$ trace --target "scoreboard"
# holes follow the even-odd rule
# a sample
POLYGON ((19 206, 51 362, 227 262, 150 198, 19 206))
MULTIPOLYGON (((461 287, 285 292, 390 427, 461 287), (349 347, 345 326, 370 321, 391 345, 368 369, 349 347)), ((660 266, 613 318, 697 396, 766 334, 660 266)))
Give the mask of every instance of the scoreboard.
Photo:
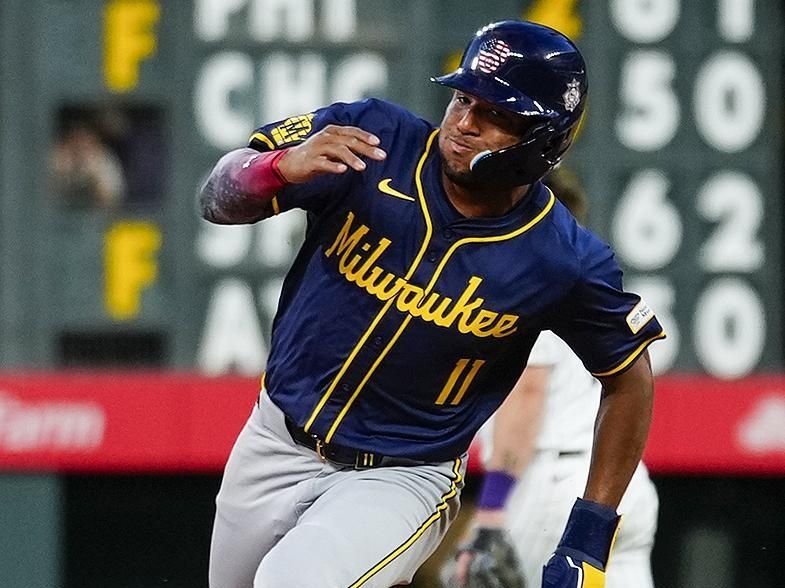
POLYGON ((651 350, 657 370, 701 371, 722 378, 738 378, 757 370, 782 366, 782 79, 782 5, 760 0, 610 0, 586 3, 588 30, 603 32, 585 35, 593 71, 585 155, 581 162, 591 180, 591 195, 598 200, 591 223, 613 244, 626 271, 626 286, 643 294, 665 324, 669 338, 651 350))
POLYGON ((0 105, 5 127, 0 143, 0 246, 0 300, 3 306, 0 366, 125 365, 258 374, 264 366, 280 284, 302 237, 305 219, 295 211, 253 226, 221 227, 198 220, 194 203, 197 186, 223 151, 243 145, 258 124, 306 112, 333 101, 379 95, 438 122, 448 95, 427 79, 449 66, 476 28, 495 19, 527 17, 558 28, 575 37, 588 62, 590 86, 588 113, 576 146, 564 164, 578 171, 590 197, 590 226, 613 244, 624 270, 626 288, 642 293, 666 327, 668 338, 651 349, 658 372, 698 372, 732 380, 754 372, 782 369, 783 4, 762 0, 498 0, 460 4, 436 0, 203 0, 172 2, 157 0, 5 0, 0 6, 0 105), (45 168, 61 148, 66 130, 85 117, 100 123, 105 146, 114 151, 125 174, 125 198, 118 206, 71 209, 56 201, 57 183, 25 162, 35 161, 45 168), (16 40, 22 29, 41 41, 29 50, 16 40))

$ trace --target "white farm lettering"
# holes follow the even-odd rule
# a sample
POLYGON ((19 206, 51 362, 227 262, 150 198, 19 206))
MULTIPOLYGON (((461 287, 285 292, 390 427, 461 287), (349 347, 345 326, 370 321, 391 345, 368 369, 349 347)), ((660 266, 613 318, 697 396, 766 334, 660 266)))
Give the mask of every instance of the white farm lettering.
POLYGON ((26 403, 0 390, 0 451, 19 453, 23 452, 47 450, 88 450, 98 448, 103 442, 106 423, 106 415, 101 407, 93 403, 71 401, 26 403))

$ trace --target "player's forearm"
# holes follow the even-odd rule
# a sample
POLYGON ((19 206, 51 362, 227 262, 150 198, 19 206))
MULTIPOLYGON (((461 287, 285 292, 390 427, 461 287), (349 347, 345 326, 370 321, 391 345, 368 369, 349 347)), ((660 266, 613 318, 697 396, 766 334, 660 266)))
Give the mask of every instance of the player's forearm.
POLYGON ((502 527, 505 519, 503 507, 517 479, 530 461, 534 451, 536 439, 539 433, 544 407, 547 384, 551 369, 547 367, 531 367, 526 369, 509 395, 494 416, 493 431, 492 452, 486 466, 487 472, 482 485, 475 515, 476 526, 492 528, 502 527))
POLYGON ((247 147, 230 152, 222 157, 215 166, 199 192, 199 203, 202 216, 209 221, 220 224, 239 224, 255 222, 271 215, 273 211, 271 202, 275 194, 285 183, 276 168, 276 162, 282 152, 261 153, 247 147))
POLYGON ((505 524, 506 516, 503 506, 507 499, 506 495, 493 506, 483 505, 482 496, 493 491, 493 486, 500 484, 488 479, 488 475, 503 478, 501 483, 508 493, 513 489, 512 483, 516 481, 531 459, 541 419, 542 406, 544 402, 544 394, 527 394, 517 386, 494 415, 493 434, 493 449, 486 466, 487 473, 482 485, 480 504, 475 512, 474 522, 478 527, 499 528, 505 524))
POLYGON ((619 503, 640 460, 647 440, 652 415, 653 393, 653 382, 648 353, 644 353, 626 372, 617 376, 603 379, 603 395, 596 422, 592 461, 584 498, 616 508, 619 503))
POLYGON ((493 451, 486 467, 491 470, 501 470, 517 478, 528 464, 534 451, 535 443, 539 432, 543 414, 547 381, 550 374, 550 368, 533 366, 527 368, 511 392, 494 416, 493 437, 493 451))

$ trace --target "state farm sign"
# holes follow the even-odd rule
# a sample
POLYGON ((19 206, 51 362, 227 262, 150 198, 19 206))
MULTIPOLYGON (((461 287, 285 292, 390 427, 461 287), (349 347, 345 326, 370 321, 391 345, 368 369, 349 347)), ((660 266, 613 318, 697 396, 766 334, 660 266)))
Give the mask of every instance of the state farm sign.
MULTIPOLYGON (((0 471, 114 472, 220 472, 236 437, 248 416, 258 393, 258 378, 232 376, 210 377, 189 373, 159 372, 61 372, 17 374, 0 372, 0 471)), ((778 374, 752 376, 733 382, 694 375, 676 374, 657 378, 653 423, 644 459, 654 474, 749 475, 785 475, 785 376, 778 374)), ((482 460, 476 459, 469 462, 475 470, 482 460)))

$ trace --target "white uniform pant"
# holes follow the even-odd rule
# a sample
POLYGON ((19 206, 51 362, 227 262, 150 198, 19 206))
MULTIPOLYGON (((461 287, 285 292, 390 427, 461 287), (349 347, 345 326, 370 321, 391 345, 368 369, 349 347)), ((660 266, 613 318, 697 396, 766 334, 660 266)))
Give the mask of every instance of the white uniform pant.
MULTIPOLYGON (((507 504, 507 526, 525 574, 527 586, 537 587, 541 586, 542 568, 559 541, 575 499, 583 494, 589 470, 589 452, 560 456, 556 451, 539 451, 509 498, 507 504)), ((658 500, 656 490, 644 465, 640 463, 617 511, 623 515, 619 532, 606 572, 606 588, 653 588, 653 582, 651 573, 650 556, 657 524, 658 500)))
POLYGON ((458 512, 466 459, 424 465, 356 470, 322 461, 313 450, 295 444, 285 426, 284 415, 263 392, 230 455, 216 502, 217 508, 210 555, 209 588, 385 588, 410 582, 416 570, 437 547, 458 512))

